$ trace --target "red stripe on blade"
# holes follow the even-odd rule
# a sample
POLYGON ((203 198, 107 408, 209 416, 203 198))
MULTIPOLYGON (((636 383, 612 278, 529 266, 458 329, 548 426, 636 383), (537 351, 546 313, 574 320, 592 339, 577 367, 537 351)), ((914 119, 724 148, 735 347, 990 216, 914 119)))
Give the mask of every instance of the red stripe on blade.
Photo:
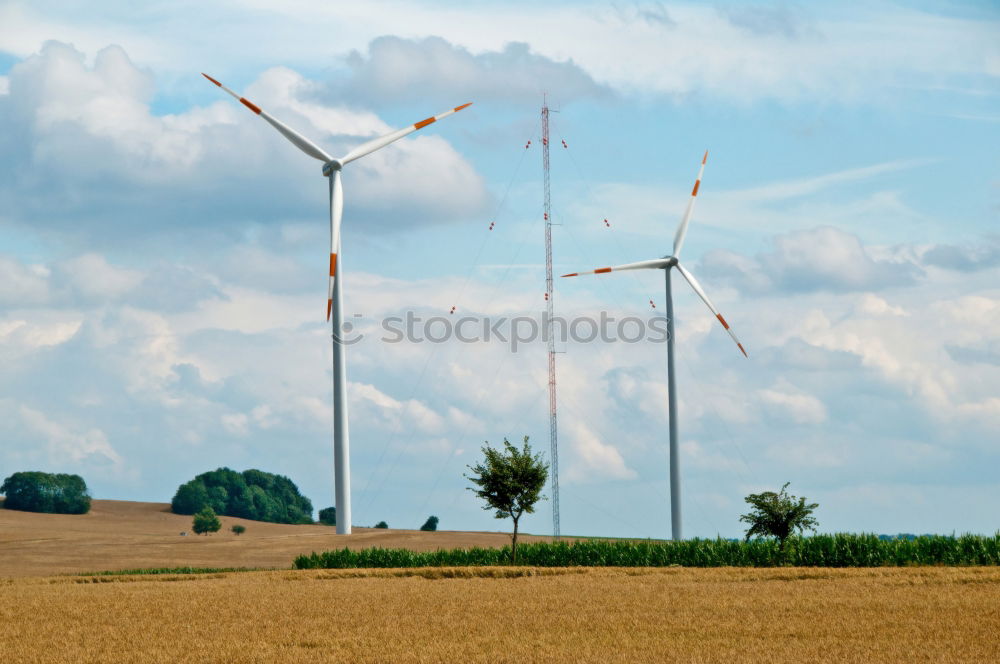
POLYGON ((248 108, 255 113, 259 115, 261 113, 261 109, 251 102, 246 99, 241 97, 240 102, 244 104, 248 108))
POLYGON ((724 327, 724 328, 728 330, 729 329, 729 325, 728 324, 722 316, 721 314, 717 314, 718 319, 724 327))
POLYGON ((595 274, 607 273, 612 271, 612 267, 607 267, 605 268, 601 268, 594 271, 595 274))
POLYGON ((706 151, 704 154, 702 164, 703 165, 706 163, 707 159, 708 152, 706 149, 706 151))
POLYGON ((742 344, 739 343, 737 344, 739 348, 744 355, 744 356, 748 358, 748 354, 747 353, 743 347, 742 344))
POLYGON ((328 299, 327 313, 326 320, 329 321, 331 316, 332 306, 332 300, 328 299))
POLYGON ((426 126, 435 122, 437 118, 431 117, 414 124, 415 129, 420 129, 426 126))
POLYGON ((571 273, 562 275, 560 276, 564 277, 574 277, 579 275, 579 273, 571 273))
POLYGON ((331 253, 330 258, 330 271, 329 273, 331 277, 336 277, 336 265, 337 253, 331 253))
POLYGON ((696 196, 698 192, 700 184, 700 180, 696 180, 691 196, 696 196))
POLYGON ((464 104, 454 108, 454 111, 457 112, 473 104, 470 102, 465 104, 464 104))
POLYGON ((221 83, 210 76, 207 76, 209 75, 203 73, 202 75, 217 86, 221 87, 221 83))

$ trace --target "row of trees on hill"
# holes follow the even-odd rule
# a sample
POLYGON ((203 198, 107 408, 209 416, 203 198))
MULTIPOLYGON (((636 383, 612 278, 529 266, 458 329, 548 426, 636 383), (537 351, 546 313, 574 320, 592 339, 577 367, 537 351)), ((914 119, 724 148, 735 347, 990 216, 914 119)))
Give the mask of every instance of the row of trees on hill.
POLYGON ((254 469, 238 472, 225 467, 203 473, 179 487, 171 502, 173 513, 191 515, 208 506, 217 514, 260 521, 293 524, 312 523, 313 507, 311 501, 300 493, 297 486, 289 478, 254 469))
MULTIPOLYGON (((171 502, 172 511, 177 514, 194 515, 206 514, 230 516, 260 521, 295 524, 312 524, 312 504, 289 478, 254 469, 238 472, 225 467, 199 475, 179 487, 171 502)), ((4 506, 9 509, 49 513, 80 514, 89 512, 91 499, 84 479, 78 475, 25 471, 12 474, 0 486, 0 494, 6 494, 4 506)), ((328 507, 319 511, 319 523, 336 526, 336 508, 328 507)), ((436 531, 439 520, 437 516, 430 516, 420 529, 426 531, 436 531)), ((197 523, 212 525, 211 520, 204 516, 197 523)), ((375 528, 388 528, 386 521, 380 521, 375 528)), ((204 527, 200 532, 213 532, 212 528, 204 527)))
POLYGON ((90 510, 91 499, 85 482, 81 476, 73 474, 56 474, 34 471, 15 472, 5 479, 0 488, 0 492, 6 496, 4 506, 9 509, 43 513, 84 514, 90 510))

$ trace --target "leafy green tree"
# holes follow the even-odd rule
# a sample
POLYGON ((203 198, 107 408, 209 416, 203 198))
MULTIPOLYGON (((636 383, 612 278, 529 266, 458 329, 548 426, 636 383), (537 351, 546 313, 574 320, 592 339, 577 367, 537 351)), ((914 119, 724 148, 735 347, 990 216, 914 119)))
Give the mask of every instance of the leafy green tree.
POLYGON ((192 529, 197 534, 201 534, 211 532, 217 532, 221 527, 221 523, 216 514, 210 506, 206 506, 194 515, 192 529))
POLYGON ((751 507, 751 512, 740 517, 740 521, 751 525, 746 532, 746 541, 754 536, 778 538, 780 552, 784 552, 786 540, 797 530, 800 534, 806 530, 815 531, 818 522, 812 515, 819 503, 807 503, 804 497, 800 498, 787 494, 786 489, 790 483, 786 482, 778 493, 771 491, 748 495, 745 500, 751 507))
POLYGON ((172 501, 172 512, 179 514, 194 514, 207 504, 209 500, 207 488, 203 482, 197 480, 193 480, 180 486, 177 491, 172 501))
POLYGON ((262 521, 285 523, 312 523, 312 504, 309 499, 301 495, 297 487, 289 478, 254 469, 240 473, 227 468, 220 468, 214 471, 203 473, 179 487, 172 501, 172 510, 179 514, 194 514, 207 505, 219 514, 262 521))
POLYGON ((243 534, 246 530, 246 527, 240 524, 234 524, 231 528, 231 530, 234 534, 239 535, 243 534))
POLYGON ((438 517, 431 515, 426 521, 420 528, 421 531, 436 531, 439 521, 438 517))
POLYGON ((277 499, 268 494, 266 490, 258 485, 256 485, 248 488, 251 506, 250 517, 256 520, 275 522, 279 522, 282 516, 281 512, 277 499))
POLYGON ((6 479, 0 487, 0 492, 6 495, 4 506, 9 509, 37 512, 69 514, 86 514, 90 509, 91 501, 85 481, 77 474, 53 474, 35 471, 16 472, 6 479))
POLYGON ((319 513, 319 520, 323 525, 336 526, 336 508, 331 506, 320 510, 319 513))
POLYGON ((218 514, 225 514, 229 512, 228 508, 229 504, 229 492, 225 486, 210 486, 208 490, 209 499, 207 504, 218 514))
POLYGON ((388 529, 388 523, 384 521, 379 521, 374 527, 374 528, 379 529, 388 529))
POLYGON ((468 488, 487 503, 483 510, 494 510, 497 519, 511 518, 513 522, 512 545, 512 563, 516 564, 518 524, 522 514, 533 513, 535 504, 544 497, 540 494, 547 480, 549 465, 543 461, 541 453, 533 455, 526 435, 520 450, 504 438, 503 450, 493 449, 488 442, 481 448, 485 456, 483 462, 469 468, 473 474, 464 476, 476 486, 468 488))
POLYGON ((249 486, 238 489, 236 493, 230 497, 227 506, 227 511, 231 512, 230 516, 237 516, 241 518, 250 518, 253 513, 253 495, 249 486))

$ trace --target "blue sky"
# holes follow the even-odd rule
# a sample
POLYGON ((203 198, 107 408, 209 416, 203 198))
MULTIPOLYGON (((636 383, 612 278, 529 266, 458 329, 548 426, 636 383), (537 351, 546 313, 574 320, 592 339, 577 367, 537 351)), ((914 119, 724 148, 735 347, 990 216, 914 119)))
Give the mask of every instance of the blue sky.
MULTIPOLYGON (((994 532, 998 527, 1000 400, 1000 14, 992 3, 561 3, 291 2, 234 1, 161 3, 3 2, 0 9, 0 316, 0 475, 32 468, 83 474, 98 498, 166 501, 180 482, 219 465, 287 473, 320 508, 333 502, 329 350, 324 320, 327 252, 326 192, 319 166, 199 75, 207 72, 334 152, 469 100, 474 106, 348 167, 345 173, 345 310, 368 336, 349 353, 355 524, 417 527, 433 512, 446 530, 505 528, 478 507, 461 475, 483 442, 529 435, 540 450, 548 450, 545 346, 535 343, 512 355, 503 344, 386 344, 378 341, 378 321, 411 310, 426 315, 536 316, 544 306, 539 106, 545 92, 553 108, 552 190, 557 274, 667 254, 703 151, 710 154, 684 257, 751 352, 745 361, 694 294, 675 282, 686 536, 738 536, 745 494, 783 484, 819 502, 822 531, 994 532)), ((559 347, 562 530, 566 533, 661 537, 669 533, 663 344, 568 344, 559 347)), ((557 282, 558 314, 661 315, 664 295, 657 272, 557 282)), ((524 524, 530 532, 550 529, 547 503, 524 524)))

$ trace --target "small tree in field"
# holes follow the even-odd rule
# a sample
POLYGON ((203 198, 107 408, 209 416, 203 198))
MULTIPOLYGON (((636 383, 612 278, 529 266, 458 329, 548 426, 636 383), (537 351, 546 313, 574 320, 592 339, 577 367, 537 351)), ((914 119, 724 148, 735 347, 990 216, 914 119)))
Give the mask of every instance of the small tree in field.
POLYGON ((502 450, 491 448, 488 442, 482 449, 485 456, 483 462, 469 468, 473 474, 464 476, 477 486, 468 488, 487 503, 482 509, 495 511, 494 517, 500 519, 511 518, 513 522, 512 545, 512 563, 516 564, 518 524, 523 513, 533 513, 535 504, 542 498, 541 492, 548 478, 548 464, 543 461, 541 453, 533 455, 526 435, 520 450, 504 438, 502 450))
POLYGON ((801 533, 807 530, 815 531, 818 522, 812 515, 819 503, 806 504, 806 499, 786 494, 786 488, 790 483, 786 482, 778 493, 769 491, 748 496, 744 499, 752 508, 750 512, 740 517, 740 521, 751 524, 746 533, 747 540, 754 536, 768 537, 772 536, 778 539, 780 552, 784 552, 786 540, 796 530, 801 533))
POLYGON ((194 515, 192 529, 196 534, 200 534, 219 531, 221 527, 221 523, 214 511, 211 507, 206 506, 194 515))
POLYGON ((331 526, 336 526, 336 508, 332 506, 320 510, 318 515, 320 523, 331 526))
POLYGON ((438 517, 431 515, 426 521, 420 528, 421 531, 436 531, 439 521, 438 517))
POLYGON ((240 524, 236 524, 231 527, 231 531, 236 535, 242 535, 246 530, 245 526, 240 524))
POLYGON ((376 524, 375 524, 374 528, 379 529, 388 529, 388 525, 386 521, 381 521, 376 524))

